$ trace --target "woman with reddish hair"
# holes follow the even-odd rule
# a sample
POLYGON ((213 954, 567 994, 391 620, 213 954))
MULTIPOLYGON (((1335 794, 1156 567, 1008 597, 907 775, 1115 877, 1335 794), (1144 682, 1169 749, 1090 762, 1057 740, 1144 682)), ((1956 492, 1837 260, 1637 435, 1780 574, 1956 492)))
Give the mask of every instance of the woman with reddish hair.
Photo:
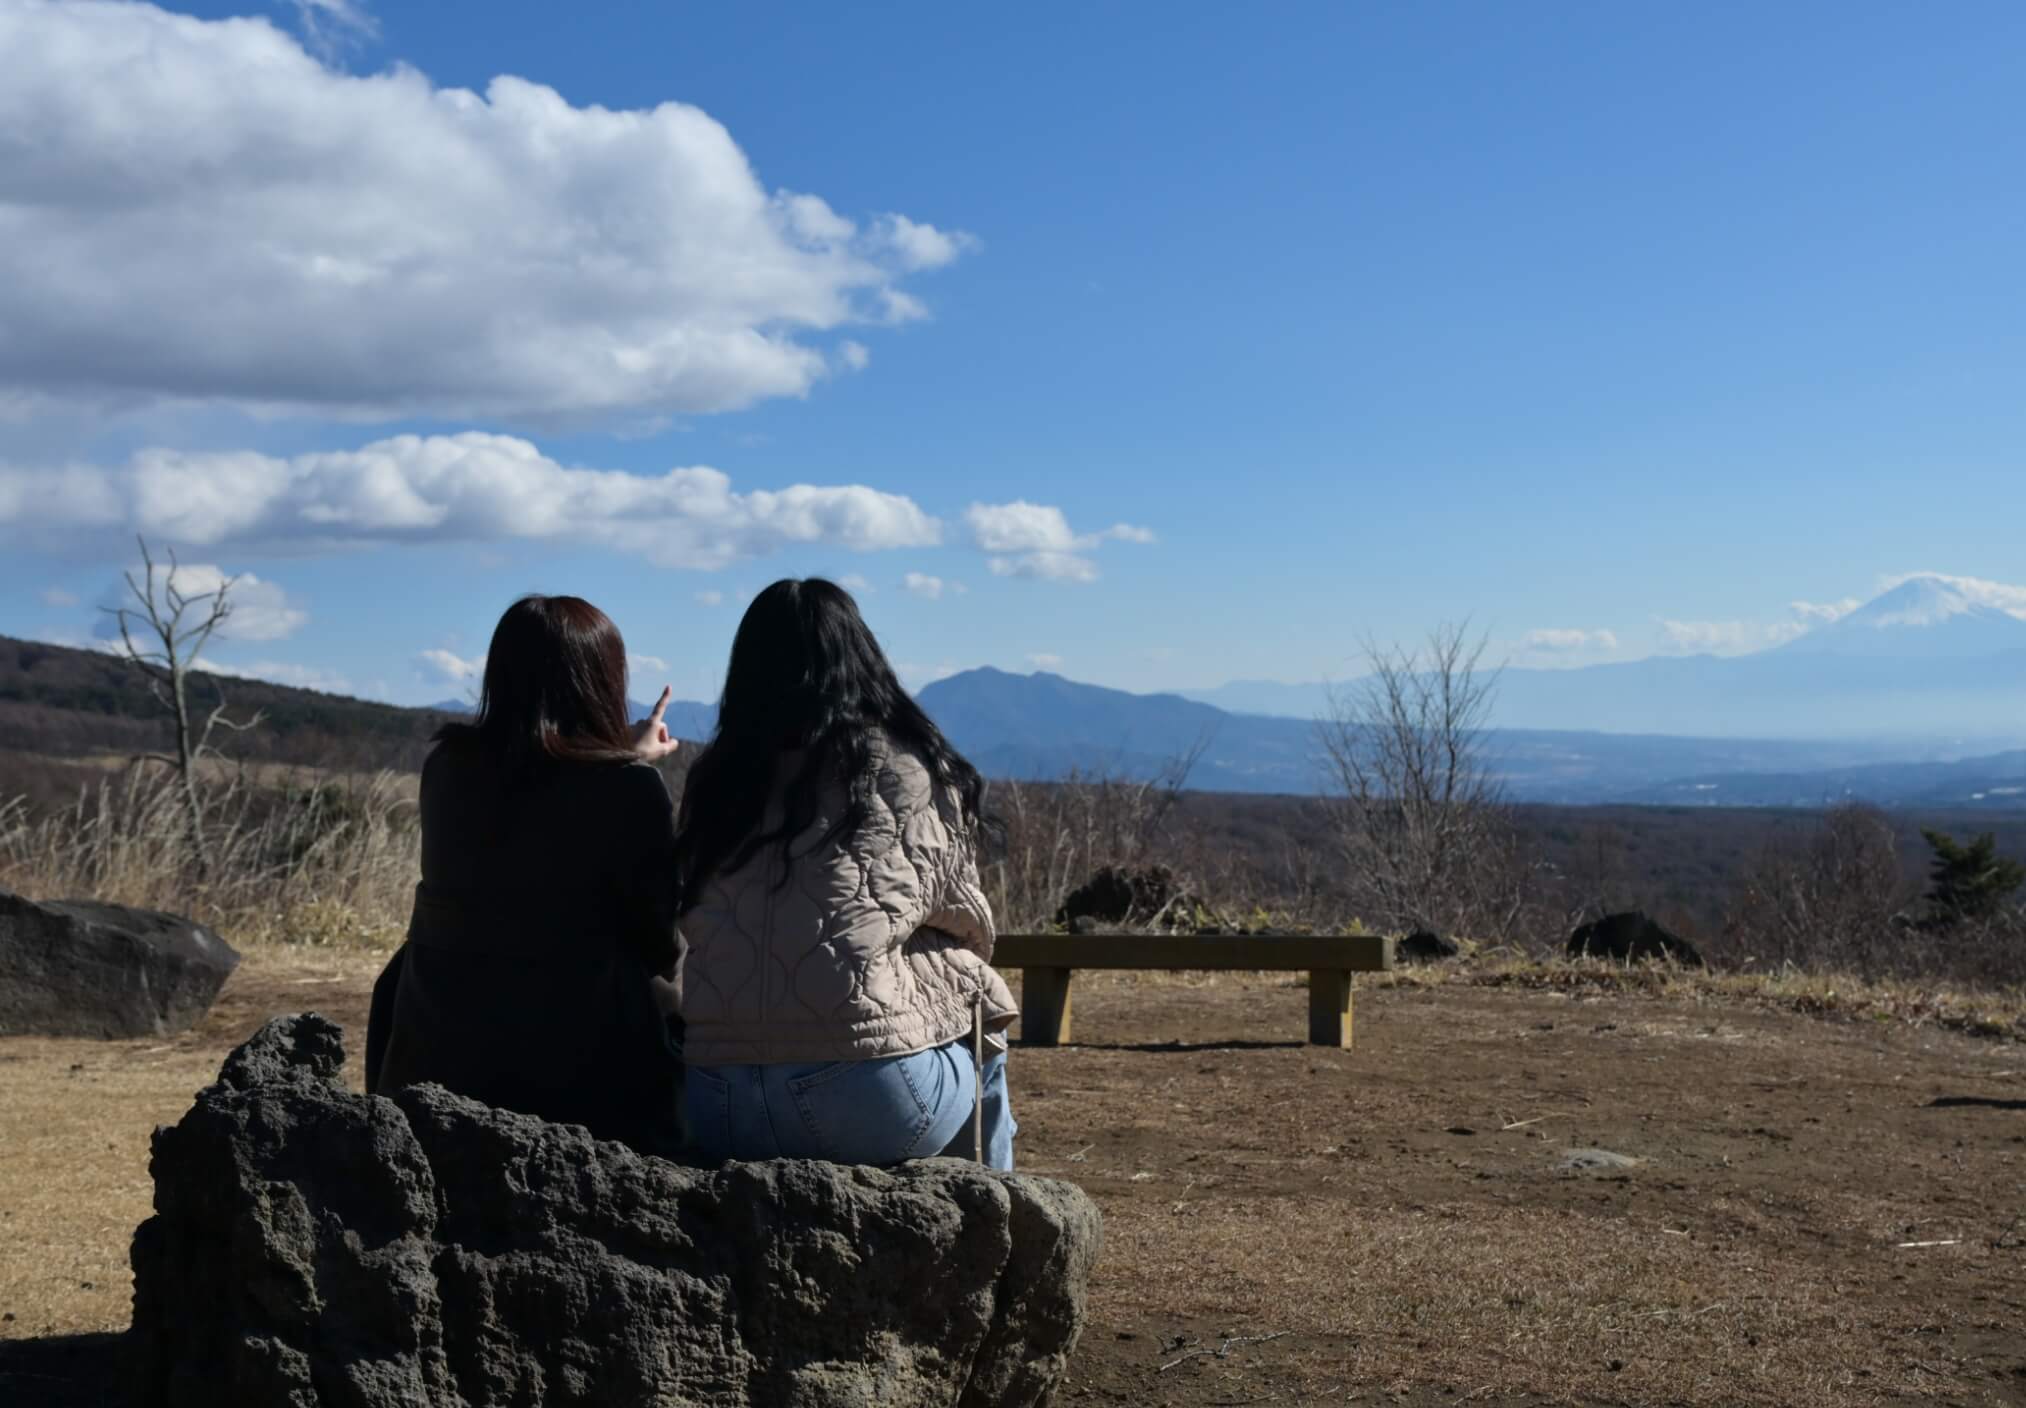
POLYGON ((422 872, 407 938, 375 985, 368 1036, 367 1089, 377 1094, 428 1081, 491 1105, 590 1128, 594 1134, 663 1152, 679 1144, 680 1067, 667 1022, 674 1009, 676 874, 672 798, 652 762, 675 750, 662 720, 668 689, 642 725, 629 722, 626 651, 620 633, 604 612, 578 597, 534 595, 513 603, 492 636, 477 715, 439 730, 421 781, 422 872))

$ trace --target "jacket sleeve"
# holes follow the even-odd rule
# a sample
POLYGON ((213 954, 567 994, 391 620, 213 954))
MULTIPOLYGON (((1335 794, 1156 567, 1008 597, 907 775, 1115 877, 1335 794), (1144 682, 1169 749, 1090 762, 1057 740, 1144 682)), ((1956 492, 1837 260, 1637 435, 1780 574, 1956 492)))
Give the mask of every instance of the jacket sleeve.
POLYGON ((672 981, 677 963, 677 906, 679 889, 675 853, 675 812, 668 788, 659 771, 643 763, 625 767, 628 806, 624 810, 632 836, 630 872, 623 878, 628 897, 629 944, 649 973, 672 981))
POLYGON ((954 788, 933 778, 921 760, 908 756, 897 760, 893 797, 903 853, 917 875, 922 913, 912 928, 939 930, 982 959, 990 960, 995 940, 994 917, 982 889, 978 867, 975 828, 964 819, 961 800, 954 788))

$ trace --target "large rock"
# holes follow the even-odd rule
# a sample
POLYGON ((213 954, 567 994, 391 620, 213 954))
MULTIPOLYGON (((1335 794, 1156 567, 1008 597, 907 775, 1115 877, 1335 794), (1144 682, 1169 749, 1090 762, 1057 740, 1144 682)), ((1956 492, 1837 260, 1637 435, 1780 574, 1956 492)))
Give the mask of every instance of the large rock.
POLYGON ((1405 936, 1396 943, 1395 959, 1402 963, 1435 963, 1459 957, 1461 951, 1460 946, 1455 940, 1426 929, 1419 929, 1405 936))
POLYGON ((1101 1239, 1097 1209, 1076 1187, 937 1158, 883 1171, 793 1160, 693 1169, 421 1085, 388 1098, 353 1095, 340 1083, 341 1032, 315 1014, 272 1020, 232 1056, 179 1124, 154 1136, 155 1215, 136 1232, 133 1355, 138 1404, 486 1408, 496 1405, 761 1405, 772 1408, 1040 1405, 1059 1381, 1084 1319, 1084 1291, 1101 1239))
POLYGON ((1607 958, 1622 962, 1649 959, 1664 959, 1695 967, 1704 967, 1704 960, 1692 943, 1670 932, 1642 912, 1633 911, 1609 915, 1575 929, 1566 946, 1568 956, 1607 958))
POLYGON ((157 1036, 184 1031, 207 1011, 240 956, 218 936, 189 920, 158 912, 84 901, 40 903, 0 890, 0 1036, 28 1034, 114 1038, 157 1036))

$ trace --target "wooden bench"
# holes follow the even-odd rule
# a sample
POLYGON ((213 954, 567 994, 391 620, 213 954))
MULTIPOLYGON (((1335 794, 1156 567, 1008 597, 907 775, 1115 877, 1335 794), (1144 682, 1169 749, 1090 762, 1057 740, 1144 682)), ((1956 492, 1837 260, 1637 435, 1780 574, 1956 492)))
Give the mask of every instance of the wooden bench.
POLYGON ((1394 966, 1394 939, 1381 936, 1108 935, 1026 934, 999 936, 994 949, 994 966, 1023 969, 1021 1029, 1023 1044, 1053 1047, 1071 1039, 1070 977, 1074 969, 1151 970, 1305 971, 1309 972, 1309 1044, 1341 1048, 1353 1046, 1352 974, 1389 970, 1394 966))

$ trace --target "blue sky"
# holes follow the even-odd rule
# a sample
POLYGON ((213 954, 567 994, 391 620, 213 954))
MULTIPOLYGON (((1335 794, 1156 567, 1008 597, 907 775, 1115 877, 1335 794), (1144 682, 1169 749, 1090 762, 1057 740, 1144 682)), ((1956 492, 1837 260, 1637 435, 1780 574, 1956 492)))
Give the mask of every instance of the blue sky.
POLYGON ((1568 663, 1768 644, 1911 571, 1951 572, 2016 601, 2026 432, 2026 9, 2009 4, 1032 6, 1017 10, 632 4, 200 5, 178 8, 0 0, 0 305, 0 633, 85 640, 138 530, 197 564, 257 578, 217 663, 414 703, 458 692, 501 607, 523 590, 580 592, 612 611, 651 680, 707 697, 745 599, 780 574, 846 576, 910 680, 982 663, 1144 689, 1350 674, 1360 646, 1468 617, 1515 663, 1568 663))

